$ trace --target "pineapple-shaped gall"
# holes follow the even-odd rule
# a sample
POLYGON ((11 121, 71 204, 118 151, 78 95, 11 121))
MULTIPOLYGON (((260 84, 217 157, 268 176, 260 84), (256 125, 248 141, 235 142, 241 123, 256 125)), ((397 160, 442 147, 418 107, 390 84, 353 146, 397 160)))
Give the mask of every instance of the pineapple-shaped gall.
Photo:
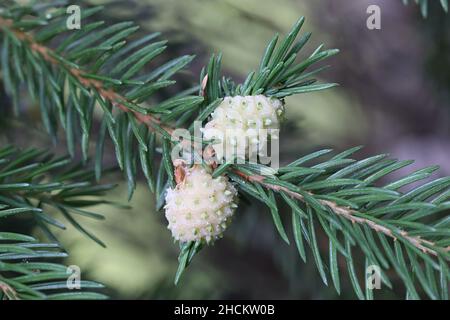
POLYGON ((177 185, 174 189, 168 188, 166 197, 165 214, 168 221, 168 227, 171 231, 174 239, 181 242, 198 241, 210 243, 219 238, 221 238, 231 219, 237 207, 236 202, 237 191, 227 178, 223 176, 215 178, 203 168, 199 165, 195 165, 191 168, 177 167, 177 185))
POLYGON ((240 156, 245 156, 250 150, 259 152, 265 148, 268 136, 272 134, 272 139, 276 139, 279 137, 273 132, 279 129, 279 121, 284 111, 283 103, 279 99, 267 97, 263 95, 245 96, 226 97, 211 115, 211 119, 202 130, 204 139, 209 140, 218 140, 214 147, 218 159, 224 158, 226 149, 227 154, 235 155, 240 156))

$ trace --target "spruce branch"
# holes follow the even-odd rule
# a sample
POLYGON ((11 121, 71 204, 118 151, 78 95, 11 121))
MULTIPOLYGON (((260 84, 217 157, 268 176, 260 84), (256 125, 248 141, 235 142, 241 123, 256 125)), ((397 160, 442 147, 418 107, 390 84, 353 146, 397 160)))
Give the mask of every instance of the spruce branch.
MULTIPOLYGON (((58 57, 57 53, 52 49, 40 44, 29 34, 20 30, 14 29, 14 21, 11 19, 5 19, 0 17, 0 27, 4 28, 8 28, 11 33, 20 41, 26 43, 33 52, 42 56, 44 60, 57 67, 65 70, 87 89, 93 89, 99 94, 104 101, 108 101, 113 106, 118 108, 125 113, 129 112, 133 113, 133 115, 139 122, 147 125, 152 130, 154 130, 152 123, 156 125, 160 125, 160 120, 147 114, 139 112, 128 107, 134 103, 119 94, 111 88, 107 88, 103 82, 98 77, 94 77, 85 71, 61 57, 58 57)), ((121 83, 118 79, 116 82, 120 84, 121 83)))
POLYGON ((33 237, 23 234, 7 232, 0 232, 0 300, 15 300, 34 299, 57 300, 72 300, 77 299, 90 300, 105 299, 106 295, 96 292, 100 289, 104 289, 103 285, 94 281, 80 280, 80 290, 70 290, 67 278, 71 275, 69 267, 54 261, 68 256, 56 243, 42 243, 33 237))
MULTIPOLYGON (((433 242, 423 239, 418 236, 411 236, 405 231, 395 232, 393 227, 392 229, 384 225, 379 224, 371 219, 358 216, 359 212, 348 207, 341 206, 331 200, 318 199, 317 201, 322 205, 331 209, 332 212, 354 223, 368 226, 375 231, 382 233, 395 240, 400 236, 406 241, 410 243, 418 249, 425 253, 436 256, 438 256, 437 250, 445 252, 450 252, 450 246, 443 248, 434 248, 435 244, 433 242)), ((299 200, 304 203, 308 202, 302 194, 291 190, 299 188, 293 185, 289 188, 278 184, 271 184, 270 182, 266 182, 266 177, 259 175, 247 175, 238 170, 234 172, 246 180, 260 184, 267 188, 275 191, 279 193, 285 193, 291 197, 299 200)), ((313 198, 314 194, 307 192, 313 198)))
MULTIPOLYGON (((267 98, 282 99, 290 95, 330 88, 336 84, 316 84, 314 77, 323 67, 308 71, 313 65, 336 54, 338 50, 323 50, 322 44, 304 61, 297 62, 299 53, 311 36, 308 32, 296 40, 305 19, 300 19, 282 41, 276 36, 269 42, 258 69, 249 73, 242 85, 221 76, 221 55, 213 55, 201 74, 200 96, 191 96, 198 88, 197 86, 181 95, 151 106, 143 104, 156 90, 173 83, 167 80, 190 61, 190 57, 175 60, 145 75, 142 66, 160 52, 166 43, 155 43, 136 49, 154 38, 151 34, 142 41, 135 41, 127 49, 122 43, 123 35, 128 34, 130 25, 119 24, 112 26, 122 35, 109 37, 105 30, 97 37, 93 31, 101 25, 95 22, 60 44, 59 49, 53 50, 44 41, 63 32, 56 22, 47 21, 38 12, 36 20, 24 22, 20 13, 6 12, 2 17, 2 73, 9 93, 18 100, 18 84, 26 83, 32 96, 38 97, 44 123, 51 134, 55 134, 55 115, 59 114, 60 122, 67 131, 69 149, 73 148, 73 127, 81 127, 82 134, 83 156, 88 157, 87 145, 94 106, 99 105, 104 111, 96 154, 97 179, 102 171, 101 160, 105 135, 109 134, 115 146, 118 163, 126 173, 130 198, 135 187, 136 164, 139 160, 150 189, 156 192, 158 210, 163 207, 167 190, 177 184, 177 170, 171 163, 170 150, 178 141, 171 141, 171 132, 180 125, 192 129, 191 123, 195 120, 205 123, 224 99, 229 97, 263 95, 267 98), (61 93, 67 82, 69 99, 55 99, 54 89, 61 93), (51 78, 46 89, 36 76, 43 73, 51 78), (70 47, 73 41, 82 47, 77 51, 64 50, 70 47), (162 154, 159 168, 155 168, 157 152, 162 154), (18 65, 17 75, 10 73, 10 65, 18 65), (162 137, 162 148, 157 148, 156 134, 162 137), (26 56, 28 62, 24 67, 16 63, 26 56), (88 73, 92 69, 101 72, 88 73), (73 109, 80 115, 76 118, 73 109)), ((283 200, 292 210, 292 231, 300 256, 306 260, 304 241, 309 244, 319 272, 326 285, 330 274, 337 291, 341 291, 338 257, 342 256, 347 263, 349 278, 358 298, 373 298, 373 293, 367 287, 364 295, 357 271, 357 262, 353 257, 352 247, 358 248, 366 259, 365 266, 375 264, 382 268, 382 280, 388 287, 392 286, 386 271, 393 268, 404 283, 408 297, 421 298, 416 286, 418 282, 427 296, 433 299, 448 299, 449 226, 448 215, 450 178, 437 179, 406 192, 399 191, 403 187, 428 178, 437 168, 425 168, 382 187, 374 184, 392 172, 408 166, 411 162, 388 159, 385 154, 357 161, 348 157, 359 149, 355 147, 316 165, 304 166, 307 161, 313 161, 331 151, 325 150, 306 155, 276 172, 259 164, 202 163, 205 167, 212 166, 212 177, 227 176, 233 180, 242 195, 248 195, 268 205, 276 228, 285 242, 290 243, 278 205, 283 200), (319 249, 316 233, 319 225, 329 240, 329 265, 325 262, 319 249), (270 172, 266 177, 260 172, 270 172)), ((197 253, 203 248, 204 242, 180 243, 179 269, 176 275, 176 282, 197 253)), ((94 14, 96 9, 88 9, 84 14, 94 14)))
POLYGON ((11 146, 0 147, 0 217, 5 217, 28 214, 37 221, 39 226, 51 241, 56 241, 56 237, 48 227, 55 227, 63 230, 67 228, 65 224, 48 213, 47 209, 59 212, 73 227, 105 248, 104 243, 94 235, 85 229, 77 220, 76 216, 82 216, 97 220, 104 220, 104 216, 90 211, 84 208, 100 204, 114 204, 104 200, 100 197, 116 186, 110 184, 98 185, 93 182, 94 175, 92 171, 82 169, 79 164, 73 164, 70 157, 53 157, 48 151, 31 148, 26 150, 20 151, 11 146))
MULTIPOLYGON (((213 165, 214 171, 213 176, 227 175, 237 184, 240 192, 268 205, 281 239, 289 244, 289 238, 278 210, 278 202, 273 193, 279 194, 292 210, 292 225, 296 244, 301 257, 306 260, 304 240, 311 246, 315 262, 324 283, 328 284, 327 275, 330 271, 336 290, 340 292, 338 256, 344 257, 347 263, 350 281, 359 299, 373 299, 373 292, 366 287, 366 295, 363 294, 351 248, 356 245, 366 257, 366 267, 373 264, 380 267, 382 280, 389 288, 393 287, 386 272, 393 268, 404 284, 409 297, 420 298, 413 279, 418 279, 420 285, 430 299, 447 299, 447 284, 450 277, 447 266, 450 261, 448 235, 448 219, 450 178, 441 178, 422 185, 405 194, 398 189, 427 178, 435 171, 436 167, 425 168, 382 187, 376 187, 375 183, 389 174, 407 166, 413 162, 387 159, 387 155, 380 155, 357 161, 347 158, 361 148, 352 148, 322 163, 309 167, 302 164, 328 154, 331 150, 323 150, 303 156, 291 164, 278 170, 251 163, 240 165, 227 162, 213 165), (315 220, 329 238, 330 261, 328 266, 323 260, 317 242, 315 220), (434 272, 439 274, 441 291, 433 290, 436 286, 434 272), (269 175, 262 176, 264 171, 269 175)), ((207 102, 243 93, 240 86, 234 87, 230 79, 218 83, 221 56, 213 56, 202 74, 202 90, 207 102)), ((202 247, 200 242, 180 244, 179 270, 175 282, 202 247)), ((245 84, 252 83, 246 79, 245 84)), ((248 79, 253 77, 251 72, 248 79)))
MULTIPOLYGON (((416 171, 398 180, 383 186, 375 186, 374 183, 385 176, 411 164, 411 162, 386 159, 386 154, 356 161, 347 157, 360 148, 353 148, 313 166, 304 166, 306 162, 327 154, 331 150, 323 150, 305 156, 269 175, 263 176, 257 173, 263 171, 271 173, 267 168, 254 166, 235 165, 230 168, 228 175, 241 187, 241 191, 265 203, 270 207, 278 206, 275 198, 268 199, 265 191, 258 186, 277 193, 292 210, 293 235, 301 257, 305 260, 304 239, 312 248, 316 264, 324 282, 328 284, 326 268, 317 246, 314 233, 313 221, 317 220, 330 241, 330 271, 337 290, 340 290, 336 254, 340 254, 347 260, 352 284, 359 298, 365 298, 359 285, 350 248, 355 245, 361 249, 365 256, 369 265, 374 264, 387 271, 392 267, 403 281, 410 297, 420 298, 413 280, 416 276, 429 299, 447 299, 447 288, 450 277, 448 266, 450 259, 448 213, 450 206, 450 178, 442 178, 420 185, 405 193, 397 189, 427 178, 437 167, 431 167, 416 171), (431 289, 437 286, 433 272, 438 272, 441 280, 441 292, 431 289), (344 244, 340 240, 339 233, 343 236, 344 244), (379 238, 376 242, 374 235, 379 238)), ((275 224, 282 238, 287 237, 282 221, 278 215, 275 224)), ((391 285, 385 272, 382 278, 386 285, 391 285)), ((372 298, 369 294, 366 298, 372 298)))
MULTIPOLYGON (((55 141, 58 125, 65 130, 68 150, 71 156, 75 156, 76 133, 81 131, 81 147, 84 160, 88 159, 94 108, 99 107, 103 110, 101 132, 97 144, 95 157, 96 179, 100 179, 102 171, 102 158, 105 139, 109 135, 116 149, 117 162, 127 175, 130 199, 135 189, 136 162, 140 162, 143 173, 147 177, 149 187, 153 191, 155 186, 153 162, 156 148, 153 131, 157 131, 165 137, 170 138, 165 129, 167 122, 176 118, 188 110, 192 113, 199 109, 204 98, 191 95, 192 89, 159 104, 154 101, 154 94, 176 83, 170 78, 194 59, 187 55, 171 60, 149 73, 143 68, 166 49, 166 41, 152 42, 159 34, 155 33, 130 42, 125 40, 139 29, 130 22, 119 23, 102 29, 103 22, 97 21, 84 25, 81 30, 69 32, 66 28, 65 7, 59 7, 49 15, 39 4, 29 7, 20 7, 6 8, 0 14, 0 36, 2 40, 2 68, 6 91, 12 96, 17 115, 19 111, 20 88, 24 83, 41 110, 42 120, 47 131, 55 141), (51 49, 52 41, 57 43, 57 49, 51 49), (17 68, 17 73, 12 72, 12 67, 17 68), (28 62, 24 64, 19 62, 24 59, 28 62), (148 104, 149 99, 153 105, 148 104)), ((102 9, 100 6, 82 10, 82 18, 86 19, 102 9)))
POLYGON ((51 228, 66 229, 65 224, 52 213, 57 211, 76 229, 99 244, 104 246, 103 242, 81 225, 78 221, 77 215, 103 221, 104 216, 90 211, 85 208, 106 202, 99 197, 114 186, 110 185, 96 185, 92 183, 93 173, 70 165, 70 158, 55 158, 45 150, 31 149, 20 151, 11 146, 0 147, 0 218, 2 222, 0 229, 0 299, 103 299, 107 296, 94 292, 104 286, 94 281, 80 281, 81 290, 71 291, 67 283, 70 273, 67 266, 51 261, 59 260, 68 256, 54 234, 51 228), (8 229, 8 222, 18 218, 34 221, 51 242, 42 242, 30 235, 14 232, 8 229))

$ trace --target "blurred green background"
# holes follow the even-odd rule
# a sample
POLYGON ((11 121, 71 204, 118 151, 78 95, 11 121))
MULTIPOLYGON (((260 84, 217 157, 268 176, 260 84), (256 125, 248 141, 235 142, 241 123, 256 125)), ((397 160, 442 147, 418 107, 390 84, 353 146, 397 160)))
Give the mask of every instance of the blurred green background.
MULTIPOLYGON (((223 52, 224 73, 242 81, 248 72, 256 67, 267 43, 274 33, 284 34, 301 15, 307 18, 303 31, 313 31, 313 37, 303 53, 305 58, 322 42, 329 48, 339 48, 341 53, 327 62, 333 67, 323 74, 323 80, 340 83, 340 87, 328 91, 301 95, 287 99, 287 119, 281 133, 281 164, 286 163, 307 152, 330 146, 339 150, 361 144, 366 146, 359 156, 390 152, 394 157, 417 160, 417 166, 441 164, 441 174, 450 174, 449 152, 450 123, 449 104, 450 82, 450 19, 433 3, 427 20, 422 19, 416 6, 403 6, 400 0, 310 0, 284 0, 272 1, 250 0, 144 0, 112 1, 113 0, 78 1, 82 5, 105 4, 101 17, 109 23, 133 19, 142 26, 141 34, 159 31, 171 42, 162 60, 193 52, 197 56, 191 67, 178 78, 177 90, 184 90, 197 81, 200 70, 212 52, 223 52), (379 4, 382 16, 382 29, 371 31, 366 28, 366 9, 371 4, 379 4)), ((173 285, 177 262, 178 246, 174 244, 166 227, 163 213, 154 211, 154 200, 142 180, 127 211, 107 206, 92 209, 107 216, 106 222, 93 222, 86 220, 85 225, 109 246, 104 250, 72 229, 57 234, 70 254, 68 263, 81 266, 82 276, 103 282, 112 298, 129 299, 168 299, 172 298, 203 299, 226 298, 275 299, 350 299, 355 298, 346 279, 340 297, 320 280, 310 255, 306 265, 301 261, 294 246, 286 246, 277 236, 268 209, 258 205, 241 205, 234 222, 223 240, 203 250, 195 259, 177 287, 173 285)), ((8 126, 14 128, 4 140, 30 146, 30 135, 23 135, 20 123, 11 122, 8 126)), ((108 198, 126 203, 126 186, 120 185, 108 198)), ((32 140, 34 145, 47 145, 46 135, 34 134, 32 140)), ((396 293, 382 290, 375 296, 381 298, 401 298, 396 293)), ((320 234, 323 254, 327 258, 328 240, 320 234)), ((113 164, 113 147, 108 145, 106 157, 113 164)), ((109 176, 110 181, 121 181, 120 176, 109 176)), ((164 93, 170 97, 173 91, 164 93)))

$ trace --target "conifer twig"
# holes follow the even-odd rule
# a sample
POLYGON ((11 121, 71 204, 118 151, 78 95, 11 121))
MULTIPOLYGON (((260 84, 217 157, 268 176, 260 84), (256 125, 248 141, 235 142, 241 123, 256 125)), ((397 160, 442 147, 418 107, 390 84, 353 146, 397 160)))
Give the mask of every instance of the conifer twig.
POLYGON ((54 65, 59 65, 68 70, 71 75, 87 88, 95 88, 102 98, 110 102, 114 106, 126 113, 131 112, 139 122, 148 126, 154 132, 154 125, 160 125, 161 121, 155 117, 143 114, 135 110, 132 110, 124 105, 121 101, 127 101, 127 99, 116 92, 112 89, 105 88, 104 84, 100 80, 83 77, 86 73, 84 70, 70 66, 61 61, 54 58, 56 54, 52 49, 37 42, 34 39, 30 34, 20 30, 12 28, 13 24, 12 20, 0 17, 0 28, 8 28, 20 40, 29 44, 31 50, 39 54, 48 62, 54 65))
MULTIPOLYGON (((345 218, 353 223, 357 223, 363 225, 365 224, 375 231, 380 232, 397 241, 397 237, 390 229, 371 220, 356 216, 357 211, 346 207, 340 206, 334 202, 327 200, 319 199, 318 201, 323 205, 331 209, 336 214, 345 218)), ((247 175, 239 170, 235 170, 235 173, 248 181, 258 183, 267 188, 277 192, 283 192, 294 198, 299 200, 305 203, 305 199, 303 195, 292 191, 285 187, 265 182, 265 177, 258 175, 247 175)), ((419 237, 410 236, 406 231, 401 231, 400 233, 402 237, 423 252, 436 256, 438 255, 434 248, 434 243, 419 237)), ((445 251, 450 251, 450 247, 446 247, 445 251)))

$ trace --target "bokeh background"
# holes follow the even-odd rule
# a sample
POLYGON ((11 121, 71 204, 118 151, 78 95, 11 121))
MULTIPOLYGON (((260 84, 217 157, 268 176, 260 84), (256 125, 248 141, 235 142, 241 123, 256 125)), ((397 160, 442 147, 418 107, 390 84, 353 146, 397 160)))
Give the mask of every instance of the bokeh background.
MULTIPOLYGON (((366 145, 359 157, 388 152, 395 158, 416 160, 417 167, 435 164, 441 165, 440 175, 450 175, 450 16, 445 14, 436 1, 432 1, 428 19, 423 19, 416 5, 404 6, 401 0, 263 0, 116 0, 73 1, 81 5, 104 4, 103 19, 109 23, 133 19, 142 26, 141 33, 161 31, 171 44, 161 60, 166 60, 184 54, 196 54, 196 58, 188 70, 178 77, 177 91, 188 88, 198 81, 200 71, 212 52, 223 52, 224 73, 242 81, 248 72, 257 67, 265 46, 274 33, 285 34, 300 16, 307 16, 303 31, 312 31, 312 38, 303 55, 308 56, 321 42, 328 48, 339 48, 341 53, 326 62, 332 67, 321 75, 321 80, 340 83, 339 87, 324 92, 305 94, 287 99, 287 119, 281 134, 281 163, 287 163, 305 153, 327 146, 340 150, 357 145, 366 145), (367 8, 371 3, 381 7, 381 30, 370 30, 366 28, 367 8)), ((57 234, 71 255, 67 262, 81 267, 82 277, 94 279, 106 284, 111 297, 121 299, 203 299, 226 298, 272 299, 354 299, 345 271, 341 297, 321 282, 311 255, 304 265, 294 247, 285 245, 276 233, 268 210, 262 206, 242 204, 236 219, 223 240, 204 250, 195 258, 178 286, 172 285, 177 264, 178 247, 172 241, 162 213, 154 211, 154 200, 142 180, 128 210, 105 206, 94 209, 107 216, 106 221, 93 223, 87 220, 84 224, 108 245, 107 249, 101 248, 72 229, 57 234)), ((26 122, 19 120, 1 124, 0 143, 12 142, 24 146, 47 146, 50 142, 39 126, 38 115, 31 106, 26 122)), ((126 203, 126 186, 120 184, 108 197, 126 203)), ((404 298, 397 293, 382 290, 375 295, 379 298, 404 298)), ((328 241, 320 234, 324 257, 328 256, 328 241)), ((114 150, 109 145, 105 158, 113 164, 114 150)), ((2 92, 0 108, 11 103, 2 92)), ((54 152, 65 152, 63 144, 59 143, 54 152)), ((120 180, 120 174, 109 179, 120 180)), ((166 97, 173 94, 174 90, 165 93, 166 97)))

